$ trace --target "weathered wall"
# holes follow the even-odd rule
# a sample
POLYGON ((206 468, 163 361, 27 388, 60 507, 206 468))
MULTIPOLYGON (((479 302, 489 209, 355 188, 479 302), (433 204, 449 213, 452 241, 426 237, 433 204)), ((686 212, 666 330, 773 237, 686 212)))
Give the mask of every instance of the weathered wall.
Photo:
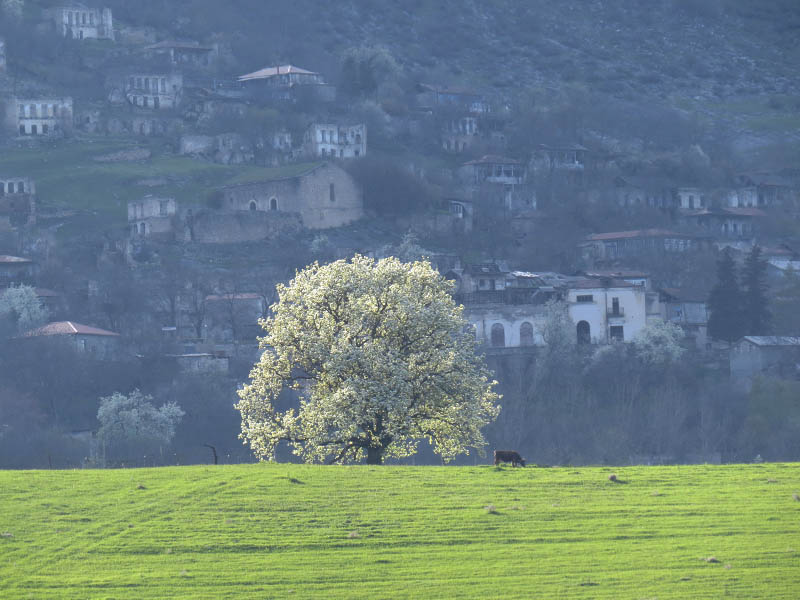
POLYGON ((230 210, 257 212, 283 213, 287 212, 299 214, 304 226, 311 229, 322 229, 344 225, 363 217, 363 198, 361 190, 352 177, 344 170, 334 165, 325 164, 299 177, 233 186, 223 189, 223 207, 230 210))
POLYGON ((247 241, 256 241, 275 237, 280 233, 290 233, 300 231, 301 223, 297 214, 278 212, 246 211, 202 211, 191 215, 187 215, 184 224, 184 241, 202 243, 233 243, 247 241))

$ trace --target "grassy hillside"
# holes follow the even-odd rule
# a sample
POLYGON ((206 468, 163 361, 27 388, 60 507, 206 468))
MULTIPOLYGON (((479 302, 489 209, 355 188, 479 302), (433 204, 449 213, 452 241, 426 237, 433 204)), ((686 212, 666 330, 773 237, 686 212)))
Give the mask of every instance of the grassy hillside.
POLYGON ((266 464, 145 470, 0 473, 0 598, 467 598, 746 598, 795 599, 800 597, 800 503, 791 496, 800 490, 800 464, 626 468, 615 471, 624 484, 608 481, 609 468, 532 468, 330 467, 266 464))
POLYGON ((279 168, 268 168, 251 165, 222 165, 171 154, 154 144, 151 157, 145 160, 102 162, 94 160, 118 153, 147 147, 129 140, 109 138, 62 140, 51 145, 18 149, 0 155, 0 174, 12 176, 21 174, 33 178, 36 183, 41 215, 62 214, 62 210, 77 211, 76 218, 62 233, 80 232, 82 227, 89 226, 106 227, 125 226, 127 217, 127 202, 150 194, 176 198, 182 207, 208 204, 213 191, 226 184, 265 180, 291 176, 309 169, 313 164, 297 164, 279 168))

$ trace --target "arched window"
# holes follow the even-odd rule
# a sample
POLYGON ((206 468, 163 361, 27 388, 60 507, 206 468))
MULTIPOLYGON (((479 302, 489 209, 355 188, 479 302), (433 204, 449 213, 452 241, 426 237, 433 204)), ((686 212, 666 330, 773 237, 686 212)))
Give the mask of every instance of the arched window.
POLYGON ((145 223, 140 223, 139 226, 139 234, 141 235, 145 235, 146 229, 145 223))
POLYGON ((500 323, 496 323, 492 325, 491 332, 491 347, 505 347, 505 337, 504 326, 500 323))
POLYGON ((251 201, 249 204, 249 210, 252 211, 256 211, 257 207, 257 206, 255 201, 251 201))
POLYGON ((591 339, 590 326, 588 322, 582 319, 577 325, 577 340, 578 344, 587 344, 591 343, 591 339))
POLYGON ((271 197, 269 202, 270 210, 272 211, 277 211, 278 209, 278 205, 277 200, 274 196, 272 199, 271 197))
POLYGON ((520 327, 520 346, 531 346, 534 344, 533 331, 533 325, 529 322, 523 322, 520 327))

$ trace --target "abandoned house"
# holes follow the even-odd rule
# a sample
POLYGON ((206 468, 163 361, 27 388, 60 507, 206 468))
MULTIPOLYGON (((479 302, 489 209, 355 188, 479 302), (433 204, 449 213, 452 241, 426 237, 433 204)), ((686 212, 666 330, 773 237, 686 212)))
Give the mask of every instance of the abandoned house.
POLYGON ((249 96, 256 99, 273 100, 292 100, 297 98, 296 94, 302 90, 309 93, 313 97, 320 100, 331 101, 335 99, 336 90, 334 86, 327 84, 321 74, 303 69, 292 65, 281 65, 268 67, 238 77, 237 81, 249 96))
POLYGON ((30 178, 0 178, 0 229, 34 224, 36 220, 35 185, 30 178))
POLYGON ((304 137, 304 151, 307 156, 316 157, 356 158, 365 156, 367 147, 366 124, 359 124, 346 126, 315 123, 309 126, 304 137))
POLYGON ((153 236, 164 237, 172 237, 174 229, 174 221, 177 211, 176 201, 171 198, 164 198, 147 196, 139 200, 128 202, 128 223, 131 238, 140 238, 153 236))
POLYGON ((707 328, 709 312, 706 301, 709 293, 699 290, 693 290, 674 288, 663 288, 659 291, 662 319, 677 325, 682 328, 687 337, 693 341, 697 349, 706 349, 708 343, 707 328))
POLYGON ((183 77, 179 74, 173 73, 171 74, 134 74, 127 77, 125 88, 125 96, 129 104, 140 108, 151 109, 175 109, 180 103, 183 90, 183 77))
POLYGON ((576 339, 579 344, 602 343, 629 341, 639 334, 647 323, 647 292, 645 286, 615 278, 597 277, 585 277, 569 283, 566 298, 569 308, 569 314, 576 328, 576 339))
POLYGON ((712 239, 708 236, 657 229, 638 230, 590 234, 581 245, 584 260, 590 263, 597 261, 611 261, 621 258, 636 257, 646 253, 698 252, 710 248, 712 239))
POLYGON ((765 212, 758 208, 730 208, 724 207, 722 208, 708 208, 686 214, 681 218, 685 222, 693 224, 713 235, 719 235, 726 238, 748 238, 757 234, 759 227, 759 222, 767 216, 765 212))
POLYGON ((573 144, 553 146, 549 145, 541 144, 538 148, 534 155, 533 162, 539 168, 543 167, 549 170, 584 170, 587 165, 587 159, 589 154, 589 150, 580 144, 573 144))
POLYGON ((307 170, 297 175, 282 176, 283 169, 265 170, 270 178, 229 186, 222 189, 223 200, 222 208, 228 210, 275 213, 295 213, 299 215, 305 228, 320 229, 342 226, 359 219, 363 216, 363 197, 361 189, 352 177, 343 169, 331 163, 309 165, 307 170))
POLYGON ((708 208, 711 204, 707 191, 694 187, 677 187, 674 192, 677 199, 677 208, 684 210, 694 210, 708 208))
POLYGON ((203 46, 198 42, 186 42, 169 40, 166 40, 144 47, 144 55, 149 59, 164 58, 169 65, 178 66, 183 66, 206 67, 212 64, 216 53, 215 48, 210 46, 203 46))
POLYGON ((112 12, 110 8, 91 8, 79 3, 75 2, 64 6, 47 9, 46 13, 54 22, 57 30, 62 36, 77 39, 101 39, 114 40, 112 12))
POLYGON ((426 219, 422 226, 441 233, 464 234, 471 232, 473 228, 473 220, 474 210, 472 202, 458 198, 444 198, 439 201, 430 217, 426 219))
POLYGON ((739 206, 755 206, 759 207, 778 206, 789 206, 796 202, 798 196, 796 183, 788 177, 779 174, 759 173, 739 174, 735 179, 738 186, 737 190, 739 194, 750 202, 736 205, 739 206))
POLYGON ((73 105, 72 98, 41 98, 29 99, 13 98, 6 101, 5 122, 8 131, 16 133, 20 136, 49 137, 59 137, 71 133, 73 126, 73 105))
POLYGON ((119 358, 121 353, 120 342, 120 335, 114 332, 69 321, 62 321, 58 322, 52 322, 24 334, 23 338, 32 339, 41 339, 46 340, 50 339, 65 340, 76 350, 98 360, 113 360, 119 358))
POLYGON ((492 155, 486 155, 478 159, 467 162, 459 170, 459 175, 473 201, 482 203, 485 207, 495 212, 499 211, 504 217, 509 218, 520 212, 536 210, 537 206, 536 193, 532 186, 526 185, 526 171, 521 162, 514 159, 492 155))
POLYGON ((745 336, 734 345, 731 349, 729 362, 731 379, 749 389, 752 383, 752 379, 759 375, 779 377, 786 379, 800 379, 800 337, 792 336, 745 336))
POLYGON ((458 118, 446 120, 442 130, 442 146, 445 151, 453 153, 460 153, 465 151, 473 145, 478 135, 478 120, 473 116, 466 116, 458 118))
POLYGON ((443 107, 464 109, 473 114, 485 114, 490 112, 490 105, 483 95, 475 91, 467 89, 445 86, 440 86, 421 83, 417 85, 418 96, 417 101, 418 106, 424 110, 432 110, 443 107))
POLYGON ((36 270, 36 265, 33 260, 27 258, 7 255, 0 255, 0 288, 8 287, 12 285, 31 284, 36 270))
POLYGON ((673 206, 672 194, 668 186, 655 183, 652 177, 628 176, 617 176, 614 181, 618 205, 625 207, 649 207, 663 209, 669 209, 673 206))

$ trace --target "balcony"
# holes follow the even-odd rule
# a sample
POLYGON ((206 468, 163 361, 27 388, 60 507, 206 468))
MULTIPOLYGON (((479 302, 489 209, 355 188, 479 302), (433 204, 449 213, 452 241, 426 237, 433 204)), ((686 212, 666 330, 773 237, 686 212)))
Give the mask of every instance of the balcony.
POLYGON ((611 309, 607 310, 607 318, 609 321, 620 320, 625 320, 625 314, 623 308, 617 308, 615 309, 611 309))

